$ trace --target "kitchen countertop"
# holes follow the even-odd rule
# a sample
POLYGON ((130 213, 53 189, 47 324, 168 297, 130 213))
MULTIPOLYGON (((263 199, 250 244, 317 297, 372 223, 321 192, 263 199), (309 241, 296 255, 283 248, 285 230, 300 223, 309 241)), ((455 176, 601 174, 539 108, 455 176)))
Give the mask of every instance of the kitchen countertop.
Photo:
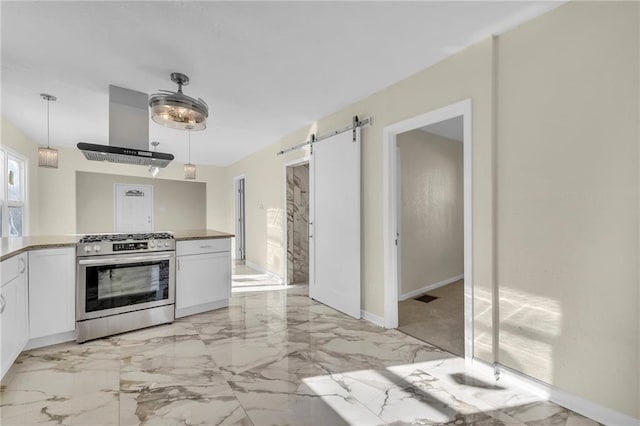
POLYGON ((180 241, 202 239, 208 239, 231 238, 236 235, 209 229, 204 229, 202 230, 192 230, 172 231, 176 241, 180 241))
POLYGON ((0 251, 0 262, 13 256, 32 249, 50 248, 71 247, 76 245, 81 236, 77 235, 59 235, 57 236, 37 236, 15 237, 5 237, 1 238, 0 251))
MULTIPOLYGON (((83 235, 53 235, 49 236, 4 237, 0 239, 0 262, 13 256, 29 250, 38 249, 51 248, 72 247, 76 245, 79 240, 83 235)), ((172 232, 177 242, 178 241, 201 239, 208 239, 231 238, 235 235, 209 229, 202 229, 200 230, 185 230, 172 232)))

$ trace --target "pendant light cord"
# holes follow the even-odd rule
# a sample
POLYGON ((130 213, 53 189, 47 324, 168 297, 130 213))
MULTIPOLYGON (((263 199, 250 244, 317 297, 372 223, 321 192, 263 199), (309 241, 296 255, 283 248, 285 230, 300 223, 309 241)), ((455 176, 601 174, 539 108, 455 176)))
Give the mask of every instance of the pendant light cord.
POLYGON ((189 164, 191 164, 191 130, 188 131, 189 145, 189 164))
POLYGON ((47 99, 47 147, 49 150, 50 146, 50 104, 51 100, 49 99, 47 99))

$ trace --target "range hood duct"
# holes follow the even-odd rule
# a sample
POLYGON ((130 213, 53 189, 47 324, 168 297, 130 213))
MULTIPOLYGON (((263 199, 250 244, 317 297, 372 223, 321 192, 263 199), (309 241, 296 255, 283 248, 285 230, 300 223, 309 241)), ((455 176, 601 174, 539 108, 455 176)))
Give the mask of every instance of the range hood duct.
POLYGON ((88 160, 157 167, 162 168, 166 167, 174 158, 172 154, 149 151, 149 124, 148 95, 144 93, 109 85, 109 145, 101 145, 81 142, 76 145, 88 160))

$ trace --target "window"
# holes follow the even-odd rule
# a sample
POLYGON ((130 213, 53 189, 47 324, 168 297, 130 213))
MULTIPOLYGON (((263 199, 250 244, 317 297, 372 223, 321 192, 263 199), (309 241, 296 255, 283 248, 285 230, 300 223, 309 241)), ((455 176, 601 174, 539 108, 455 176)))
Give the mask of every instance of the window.
POLYGON ((6 236, 13 237, 22 236, 25 231, 25 211, 26 177, 26 163, 23 158, 5 149, 0 149, 0 182, 2 189, 0 196, 0 236, 6 236))

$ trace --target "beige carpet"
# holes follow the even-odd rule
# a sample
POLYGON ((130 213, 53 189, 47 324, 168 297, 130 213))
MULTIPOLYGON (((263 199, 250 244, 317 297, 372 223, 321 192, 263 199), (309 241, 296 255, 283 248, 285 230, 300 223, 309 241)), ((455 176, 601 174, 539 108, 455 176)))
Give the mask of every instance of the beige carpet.
POLYGON ((411 299, 399 302, 399 330, 417 338, 460 356, 464 356, 464 281, 461 280, 426 293, 439 298, 428 303, 426 303, 411 299))

